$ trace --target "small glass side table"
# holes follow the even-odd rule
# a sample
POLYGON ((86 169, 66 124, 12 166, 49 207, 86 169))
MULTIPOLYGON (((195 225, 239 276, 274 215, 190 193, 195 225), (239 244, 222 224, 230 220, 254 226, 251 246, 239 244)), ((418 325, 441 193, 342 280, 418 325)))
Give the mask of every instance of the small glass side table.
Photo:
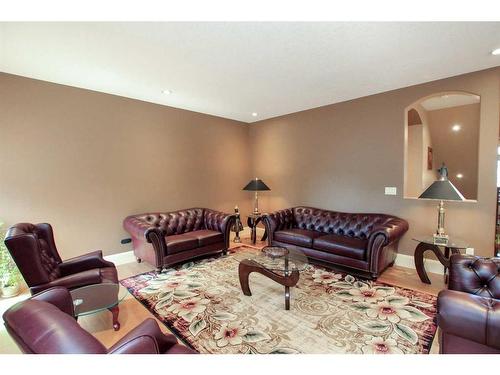
POLYGON ((433 237, 431 236, 419 236, 412 239, 418 243, 414 255, 414 259, 417 272, 422 282, 427 284, 431 284, 430 279, 429 279, 424 267, 424 253, 428 251, 433 252, 444 267, 445 283, 447 283, 447 270, 449 266, 449 260, 450 254, 460 254, 460 251, 469 247, 465 241, 455 238, 449 238, 448 245, 440 245, 434 244, 433 237))
POLYGON ((98 283, 70 290, 70 293, 73 301, 75 317, 83 316, 93 314, 107 309, 112 313, 113 325, 113 329, 116 331, 120 329, 120 324, 118 320, 119 310, 118 304, 128 295, 128 290, 120 284, 108 283, 98 283))

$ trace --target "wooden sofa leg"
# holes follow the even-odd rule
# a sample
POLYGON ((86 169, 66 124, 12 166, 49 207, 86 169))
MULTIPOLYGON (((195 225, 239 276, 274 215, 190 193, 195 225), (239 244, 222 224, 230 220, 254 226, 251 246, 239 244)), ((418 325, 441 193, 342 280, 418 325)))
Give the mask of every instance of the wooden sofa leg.
POLYGON ((138 257, 136 257, 136 259, 137 263, 141 263, 142 261, 142 259, 138 257))

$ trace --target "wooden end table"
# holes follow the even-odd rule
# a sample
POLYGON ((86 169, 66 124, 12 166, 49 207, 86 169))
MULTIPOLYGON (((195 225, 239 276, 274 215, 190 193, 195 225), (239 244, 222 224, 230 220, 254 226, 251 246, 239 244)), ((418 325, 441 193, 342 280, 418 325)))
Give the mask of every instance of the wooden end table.
POLYGON ((454 238, 450 238, 447 245, 440 245, 434 244, 432 236, 421 236, 413 238, 414 241, 418 242, 414 255, 415 266, 420 279, 424 283, 431 284, 430 280, 424 268, 424 256, 425 252, 429 251, 433 252, 444 267, 444 280, 446 284, 448 280, 447 271, 450 263, 449 259, 451 254, 460 254, 460 250, 463 250, 469 247, 467 243, 459 239, 454 238))
MULTIPOLYGON (((256 244, 256 232, 257 226, 262 220, 265 214, 266 213, 261 213, 257 214, 253 213, 248 216, 247 223, 251 231, 251 238, 252 244, 256 244)), ((263 241, 267 240, 267 231, 266 228, 262 238, 261 237, 261 241, 263 241)))

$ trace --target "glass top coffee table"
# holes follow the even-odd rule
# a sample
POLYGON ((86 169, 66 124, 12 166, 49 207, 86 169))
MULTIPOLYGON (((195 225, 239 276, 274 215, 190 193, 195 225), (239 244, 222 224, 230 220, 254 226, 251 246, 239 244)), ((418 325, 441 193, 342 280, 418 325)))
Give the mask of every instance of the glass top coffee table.
POLYGON ((252 296, 249 286, 249 276, 252 272, 259 273, 280 284, 285 287, 285 309, 290 310, 290 288, 296 285, 299 279, 299 273, 307 268, 308 262, 307 256, 301 250, 294 248, 287 248, 276 246, 266 246, 258 253, 249 255, 240 261, 239 266, 239 278, 241 287, 244 294, 248 296, 252 296))
POLYGON ((118 304, 125 298, 128 293, 128 290, 120 284, 108 283, 100 283, 86 286, 70 290, 70 292, 73 302, 75 317, 83 316, 93 314, 107 309, 112 313, 113 323, 113 327, 115 331, 119 330, 120 324, 118 320, 119 310, 118 304))

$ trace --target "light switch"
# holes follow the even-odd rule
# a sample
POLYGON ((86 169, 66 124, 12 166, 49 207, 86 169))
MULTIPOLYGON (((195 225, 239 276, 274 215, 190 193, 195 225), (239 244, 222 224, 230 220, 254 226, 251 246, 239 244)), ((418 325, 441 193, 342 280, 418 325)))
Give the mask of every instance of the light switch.
POLYGON ((397 195, 397 188, 395 187, 385 187, 385 195, 397 195))

